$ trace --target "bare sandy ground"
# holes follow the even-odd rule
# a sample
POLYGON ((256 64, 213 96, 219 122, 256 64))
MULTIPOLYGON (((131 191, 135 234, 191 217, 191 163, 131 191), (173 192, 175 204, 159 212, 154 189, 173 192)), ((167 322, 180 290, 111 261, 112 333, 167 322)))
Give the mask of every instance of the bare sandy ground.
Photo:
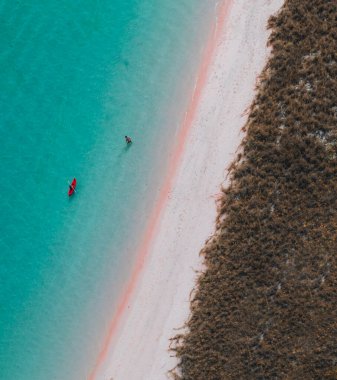
POLYGON ((253 99, 256 81, 266 62, 269 52, 266 45, 269 34, 266 28, 268 18, 282 6, 284 0, 228 0, 219 2, 214 35, 205 51, 205 58, 201 65, 194 97, 186 114, 178 144, 172 158, 173 165, 169 170, 167 183, 163 187, 161 198, 151 219, 135 271, 116 316, 112 323, 109 335, 90 379, 115 380, 159 380, 168 378, 167 371, 176 366, 176 359, 168 350, 171 337, 177 333, 177 328, 183 326, 189 314, 189 297, 197 276, 196 271, 201 269, 202 263, 199 253, 205 242, 213 234, 216 215, 216 198, 226 180, 227 168, 233 160, 242 137, 241 130, 247 119, 246 111, 253 99))

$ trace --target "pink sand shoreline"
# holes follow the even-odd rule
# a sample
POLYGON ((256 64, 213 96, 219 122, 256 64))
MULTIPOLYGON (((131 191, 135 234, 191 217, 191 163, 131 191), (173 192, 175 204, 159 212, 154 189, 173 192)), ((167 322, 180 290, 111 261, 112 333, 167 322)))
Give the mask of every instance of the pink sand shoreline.
POLYGON ((195 282, 195 270, 202 266, 198 254, 204 243, 213 232, 216 213, 214 194, 218 193, 226 177, 225 169, 233 159, 241 138, 240 132, 246 120, 242 115, 253 99, 255 84, 268 56, 266 23, 269 16, 282 6, 283 0, 255 0, 248 5, 244 0, 219 1, 214 29, 199 70, 195 90, 179 132, 178 139, 158 201, 152 213, 138 253, 135 266, 110 326, 108 333, 89 379, 119 380, 140 379, 164 379, 169 369, 175 366, 175 359, 168 354, 169 340, 176 333, 174 329, 184 324, 189 312, 189 295, 195 282))
POLYGON ((160 193, 159 198, 152 213, 140 247, 135 265, 126 288, 118 304, 117 310, 109 326, 109 330, 95 364, 95 366, 90 375, 88 380, 94 380, 99 369, 106 357, 111 341, 133 292, 142 269, 150 246, 158 226, 158 222, 167 202, 168 197, 172 188, 174 179, 189 131, 192 126, 193 122, 201 96, 202 90, 206 83, 208 70, 215 50, 216 44, 219 38, 227 14, 233 0, 228 1, 223 1, 218 10, 218 20, 213 26, 213 30, 198 72, 196 84, 192 99, 186 112, 185 118, 179 132, 178 139, 178 143, 174 151, 168 170, 165 181, 160 193))

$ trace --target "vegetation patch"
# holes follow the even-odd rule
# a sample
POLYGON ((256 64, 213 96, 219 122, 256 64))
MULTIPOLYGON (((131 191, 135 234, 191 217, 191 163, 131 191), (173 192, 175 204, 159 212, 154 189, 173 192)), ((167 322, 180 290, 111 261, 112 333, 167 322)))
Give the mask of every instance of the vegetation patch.
POLYGON ((287 0, 278 14, 269 19, 269 28, 273 29, 268 43, 273 47, 271 57, 261 76, 256 97, 251 107, 241 152, 231 167, 229 186, 224 189, 219 205, 216 233, 202 251, 206 268, 200 275, 191 300, 191 313, 184 332, 172 339, 172 347, 180 362, 172 372, 173 378, 189 380, 257 379, 337 379, 337 133, 337 0, 287 0))

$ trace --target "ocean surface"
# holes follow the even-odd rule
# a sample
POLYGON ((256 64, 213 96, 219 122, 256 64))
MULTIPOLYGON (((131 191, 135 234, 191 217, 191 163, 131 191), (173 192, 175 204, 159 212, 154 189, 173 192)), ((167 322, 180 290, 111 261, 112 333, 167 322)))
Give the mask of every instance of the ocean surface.
POLYGON ((192 94, 199 62, 214 19, 216 0, 45 0, 0 0, 0 113, 0 233, 0 380, 82 380, 87 378, 99 352, 120 293, 127 280, 148 217, 160 190, 177 133, 192 94), (78 180, 77 193, 68 199, 68 183, 74 177, 78 180), (123 135, 132 136, 133 144, 127 148, 123 135))

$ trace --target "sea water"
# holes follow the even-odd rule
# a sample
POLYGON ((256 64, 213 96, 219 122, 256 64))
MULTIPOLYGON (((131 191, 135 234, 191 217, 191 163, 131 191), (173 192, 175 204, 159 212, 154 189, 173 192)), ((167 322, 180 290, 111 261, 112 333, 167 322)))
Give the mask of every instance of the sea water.
POLYGON ((87 378, 99 352, 122 287, 126 283, 140 237, 157 196, 170 158, 170 152, 193 90, 198 64, 214 18, 216 1, 192 0, 1 0, 0 5, 1 41, 0 60, 0 175, 0 380, 81 380, 87 378), (68 199, 68 183, 75 176, 78 182, 76 195, 68 199), (126 147, 124 135, 132 136, 133 144, 126 147))

